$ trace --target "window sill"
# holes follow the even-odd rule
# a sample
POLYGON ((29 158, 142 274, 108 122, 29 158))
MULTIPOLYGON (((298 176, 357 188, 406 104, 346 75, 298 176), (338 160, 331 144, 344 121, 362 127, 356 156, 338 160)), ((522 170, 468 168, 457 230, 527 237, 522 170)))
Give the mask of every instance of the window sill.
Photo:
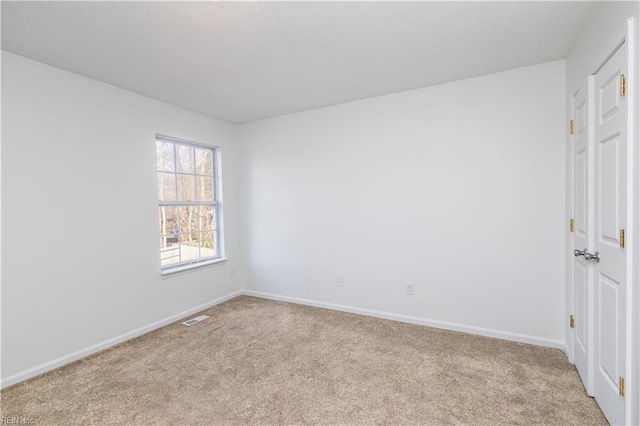
POLYGON ((190 265, 186 265, 161 271, 162 278, 172 276, 190 271, 207 267, 218 264, 227 262, 229 260, 226 258, 217 258, 219 259, 214 259, 204 262, 190 265))

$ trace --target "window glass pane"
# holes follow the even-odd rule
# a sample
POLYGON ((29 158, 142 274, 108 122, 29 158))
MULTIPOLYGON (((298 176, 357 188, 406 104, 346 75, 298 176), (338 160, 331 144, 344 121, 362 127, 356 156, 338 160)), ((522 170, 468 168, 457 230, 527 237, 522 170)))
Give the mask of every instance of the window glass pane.
POLYGON ((159 212, 160 234, 167 236, 166 244, 177 244, 180 230, 179 231, 178 209, 177 207, 169 206, 159 206, 159 212))
POLYGON ((178 192, 177 199, 180 201, 195 201, 195 181, 196 177, 192 175, 177 175, 178 188, 178 192))
POLYGON ((189 244, 182 244, 180 250, 181 258, 183 262, 188 261, 199 260, 200 256, 199 244, 192 242, 189 244))
POLYGON ((200 217, 200 223, 199 223, 201 231, 211 231, 215 230, 215 214, 216 214, 214 205, 210 205, 208 206, 201 206, 200 217))
POLYGON ((194 147, 187 146, 179 144, 175 144, 176 148, 176 156, 177 154, 176 162, 177 172, 186 173, 194 173, 194 147))
POLYGON ((197 199, 200 201, 209 201, 213 200, 213 177, 198 176, 196 179, 197 183, 197 199))
POLYGON ((199 232, 198 222, 199 212, 200 206, 179 206, 180 212, 180 231, 182 235, 181 242, 184 244, 190 241, 194 233, 199 232))
POLYGON ((216 250, 214 237, 214 233, 212 232, 202 232, 200 237, 200 241, 201 251, 202 257, 212 257, 216 256, 216 250))
POLYGON ((157 140, 156 143, 157 165, 157 169, 160 171, 175 171, 174 145, 173 143, 157 140))
POLYGON ((200 234, 197 232, 190 232, 188 235, 182 234, 183 238, 183 242, 180 248, 180 252, 182 257, 183 262, 191 260, 196 260, 200 258, 200 234))
POLYGON ((180 248, 179 244, 172 245, 168 247, 162 247, 162 241, 163 237, 161 237, 161 250, 160 248, 161 255, 161 266, 167 266, 181 262, 180 253, 180 248))
POLYGON ((160 201, 176 201, 176 195, 175 174, 172 173, 158 172, 158 196, 160 201))
POLYGON ((204 175, 213 176, 213 165, 212 150, 200 148, 195 147, 196 163, 196 174, 204 175))
POLYGON ((161 206, 159 207, 160 241, 161 265, 165 266, 180 262, 179 243, 180 237, 179 232, 178 209, 177 207, 169 206, 161 206))

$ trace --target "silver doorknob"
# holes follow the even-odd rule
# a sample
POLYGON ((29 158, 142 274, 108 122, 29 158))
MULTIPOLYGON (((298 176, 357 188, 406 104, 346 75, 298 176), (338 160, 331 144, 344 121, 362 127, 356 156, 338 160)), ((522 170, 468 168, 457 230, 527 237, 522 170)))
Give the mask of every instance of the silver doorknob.
POLYGON ((596 251, 594 254, 586 252, 584 255, 586 260, 588 261, 593 260, 597 263, 600 261, 599 254, 600 253, 596 251))
POLYGON ((587 249, 585 248, 584 250, 580 250, 576 249, 574 251, 574 256, 576 257, 583 256, 587 254, 587 249))

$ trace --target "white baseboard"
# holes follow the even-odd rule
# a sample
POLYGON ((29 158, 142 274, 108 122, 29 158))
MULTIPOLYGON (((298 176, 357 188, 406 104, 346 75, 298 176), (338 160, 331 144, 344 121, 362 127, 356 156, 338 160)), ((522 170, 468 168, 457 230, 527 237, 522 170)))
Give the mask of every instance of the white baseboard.
POLYGON ((232 299, 238 296, 244 295, 316 307, 373 317, 455 331, 518 342, 559 349, 568 354, 568 345, 563 341, 509 332, 422 318, 335 304, 248 290, 240 290, 148 325, 73 353, 56 359, 21 372, 5 378, 0 382, 0 388, 4 388, 42 374, 144 334, 216 305, 232 299))
POLYGON ((436 328, 507 340, 563 350, 567 354, 568 348, 564 341, 510 332, 453 323, 423 318, 390 313, 354 307, 316 301, 249 290, 243 290, 242 294, 255 297, 298 304, 322 308, 367 316, 436 328))
POLYGON ((4 388, 42 374, 103 350, 157 329, 164 326, 177 321, 183 318, 234 298, 242 294, 242 291, 237 291, 230 294, 198 306, 132 331, 81 350, 37 366, 5 378, 0 382, 0 388, 4 388))

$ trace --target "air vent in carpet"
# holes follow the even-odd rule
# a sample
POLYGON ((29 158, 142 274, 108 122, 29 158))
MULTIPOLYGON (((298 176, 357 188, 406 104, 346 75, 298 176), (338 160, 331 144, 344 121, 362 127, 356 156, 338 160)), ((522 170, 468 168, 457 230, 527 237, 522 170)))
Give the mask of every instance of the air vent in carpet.
POLYGON ((184 322, 181 323, 186 326, 190 326, 195 324, 209 317, 208 315, 200 315, 200 316, 190 319, 184 322))

